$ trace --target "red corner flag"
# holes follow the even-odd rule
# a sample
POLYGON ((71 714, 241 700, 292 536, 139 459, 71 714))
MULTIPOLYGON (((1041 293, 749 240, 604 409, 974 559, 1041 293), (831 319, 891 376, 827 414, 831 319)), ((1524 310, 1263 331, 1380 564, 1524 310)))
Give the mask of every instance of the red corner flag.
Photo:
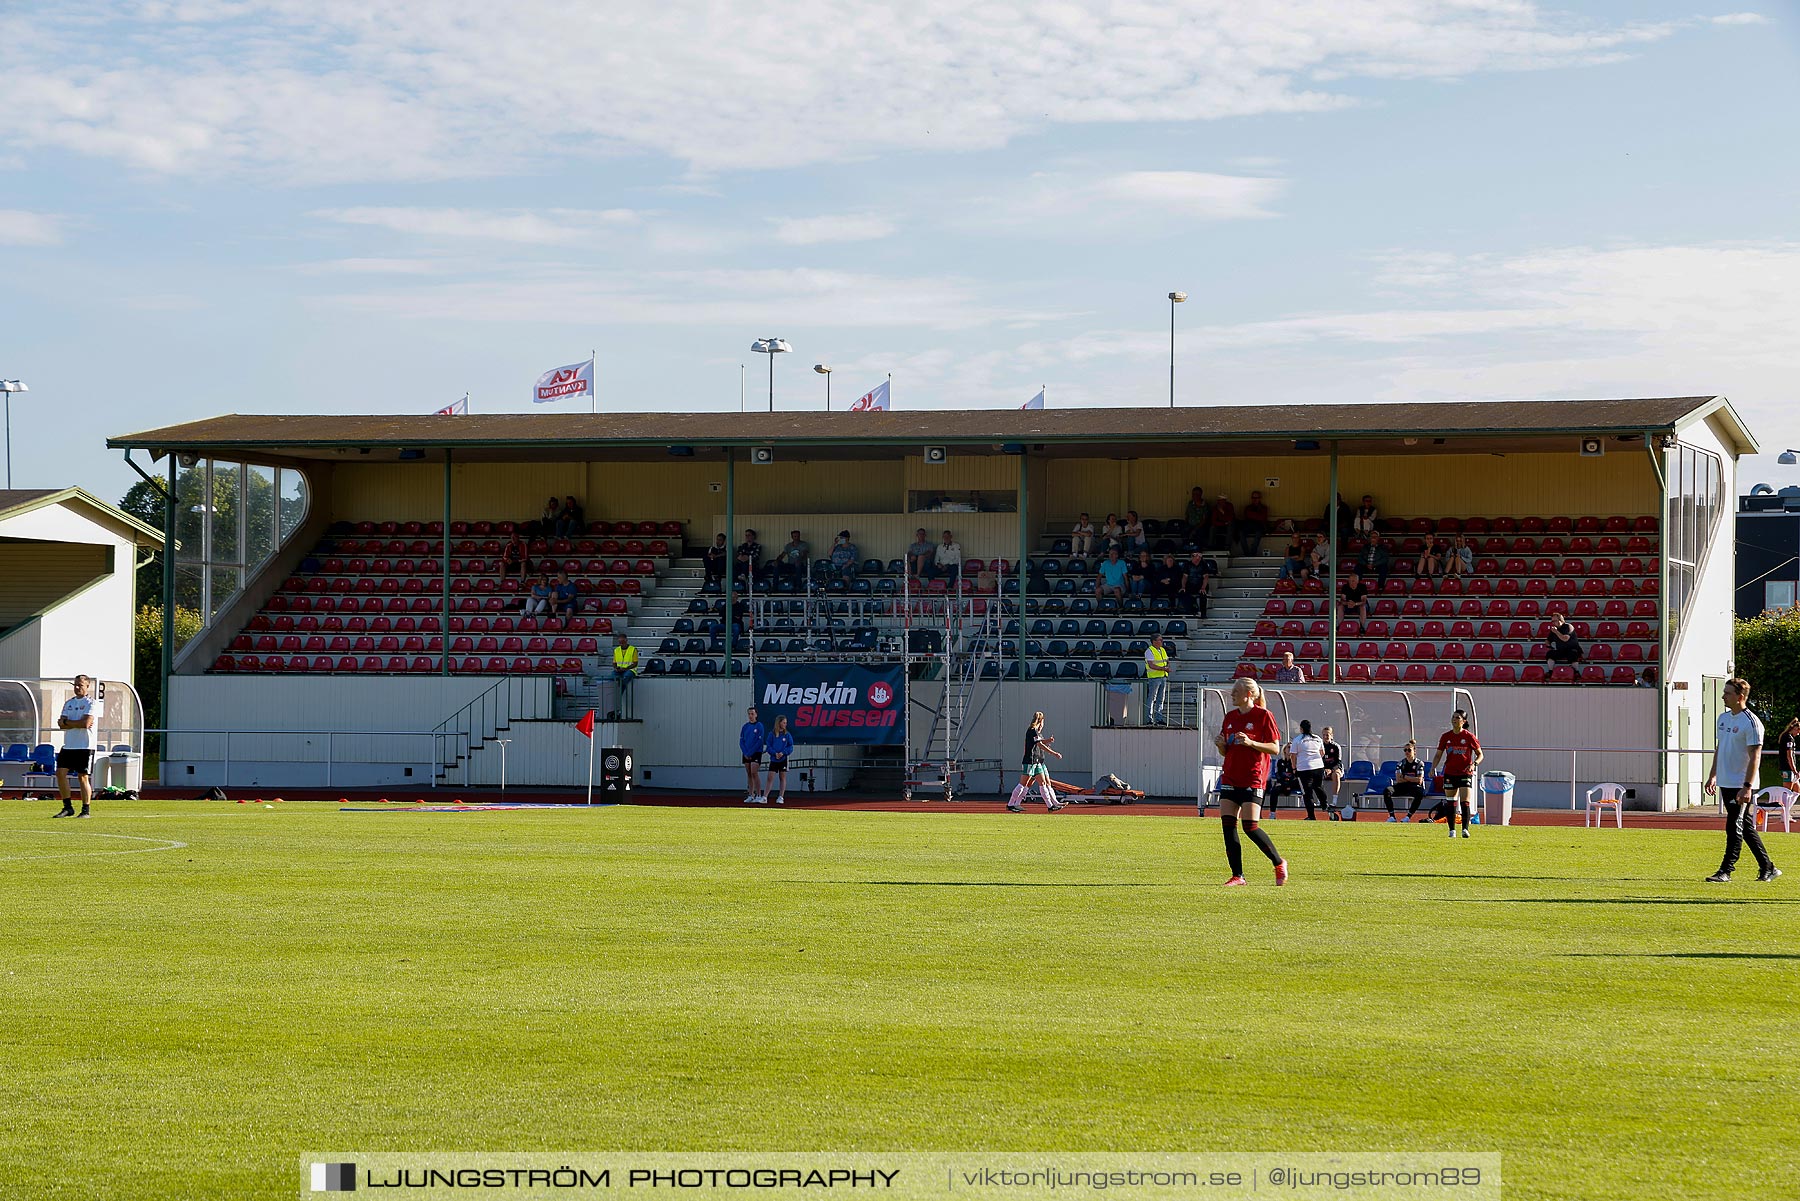
POLYGON ((590 709, 576 725, 576 729, 584 736, 591 739, 594 731, 596 711, 590 709))

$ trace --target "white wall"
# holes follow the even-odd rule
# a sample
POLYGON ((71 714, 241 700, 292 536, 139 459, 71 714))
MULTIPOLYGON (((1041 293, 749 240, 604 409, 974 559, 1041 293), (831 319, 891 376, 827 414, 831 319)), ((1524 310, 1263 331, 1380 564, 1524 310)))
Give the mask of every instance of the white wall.
POLYGON ((0 521, 0 537, 79 543, 112 548, 113 572, 39 618, 35 664, 23 661, 32 655, 28 634, 17 648, 9 647, 7 673, 20 677, 65 677, 84 672, 97 678, 134 682, 133 617, 135 606, 135 548, 132 538, 88 515, 91 511, 70 503, 43 506, 0 521))

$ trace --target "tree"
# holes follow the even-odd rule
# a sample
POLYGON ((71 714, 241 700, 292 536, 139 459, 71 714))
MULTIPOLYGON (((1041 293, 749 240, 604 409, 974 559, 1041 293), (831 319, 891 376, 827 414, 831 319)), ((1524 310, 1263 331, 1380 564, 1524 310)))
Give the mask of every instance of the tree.
POLYGON ((1752 684, 1751 702, 1776 729, 1765 731, 1771 745, 1777 731, 1790 717, 1800 713, 1800 611, 1788 609, 1766 612, 1754 618, 1737 620, 1735 627, 1735 659, 1737 671, 1752 684))
MULTIPOLYGON (((162 694, 161 659, 164 614, 161 606, 141 606, 136 613, 134 626, 134 664, 136 685, 143 707, 146 728, 155 728, 163 725, 164 699, 162 694)), ((197 610, 178 607, 175 611, 176 646, 182 645, 201 631, 203 622, 197 610)))

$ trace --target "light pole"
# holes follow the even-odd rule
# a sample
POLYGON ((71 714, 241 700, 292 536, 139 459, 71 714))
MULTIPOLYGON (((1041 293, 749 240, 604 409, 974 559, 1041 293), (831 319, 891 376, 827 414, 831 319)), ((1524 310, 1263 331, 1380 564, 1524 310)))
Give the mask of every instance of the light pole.
POLYGON ((769 411, 773 412, 773 378, 775 355, 793 351, 791 345, 779 338, 772 337, 755 341, 751 348, 754 352, 769 355, 769 411))
POLYGON ((1788 449, 1783 451, 1778 457, 1778 463, 1782 465, 1794 465, 1800 462, 1800 453, 1792 449, 1788 449))
POLYGON ((827 411, 831 411, 832 406, 831 397, 831 380, 832 368, 828 365, 821 363, 814 366, 813 371, 824 376, 827 388, 827 411))
POLYGON ((12 484, 10 445, 10 396, 16 392, 22 393, 29 391, 28 386, 16 379, 8 380, 0 379, 0 394, 4 395, 5 406, 6 486, 10 491, 12 484))
POLYGON ((1187 294, 1180 291, 1171 291, 1167 296, 1171 303, 1170 314, 1170 358, 1169 381, 1169 404, 1172 409, 1175 405, 1175 305, 1186 301, 1187 294))

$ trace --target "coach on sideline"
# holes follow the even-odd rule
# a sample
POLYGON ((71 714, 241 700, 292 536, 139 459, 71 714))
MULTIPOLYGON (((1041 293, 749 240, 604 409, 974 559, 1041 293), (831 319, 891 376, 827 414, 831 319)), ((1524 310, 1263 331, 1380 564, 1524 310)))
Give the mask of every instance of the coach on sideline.
POLYGON ((1707 796, 1718 794, 1725 812, 1726 847, 1719 871, 1705 879, 1711 883, 1729 883, 1744 844, 1748 844, 1759 866, 1759 882, 1770 882, 1782 875, 1768 854, 1755 825, 1755 796, 1760 770, 1763 729, 1760 719, 1746 708, 1751 685, 1740 676, 1726 680, 1721 693, 1727 710, 1718 715, 1714 759, 1703 789, 1707 796))

